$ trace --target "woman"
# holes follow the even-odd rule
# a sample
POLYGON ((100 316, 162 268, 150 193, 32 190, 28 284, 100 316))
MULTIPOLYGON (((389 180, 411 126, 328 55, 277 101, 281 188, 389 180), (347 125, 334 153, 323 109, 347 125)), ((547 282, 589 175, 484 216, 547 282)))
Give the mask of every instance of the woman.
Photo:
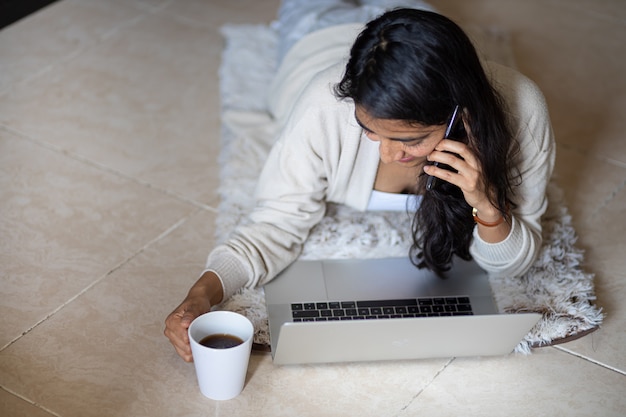
POLYGON ((415 264, 441 273, 449 268, 454 257, 471 258, 492 274, 520 275, 534 262, 541 243, 540 219, 547 206, 545 191, 554 163, 554 140, 543 96, 532 82, 513 70, 489 62, 481 63, 469 39, 457 25, 435 12, 417 9, 394 9, 369 22, 363 30, 361 24, 339 24, 344 17, 349 22, 378 9, 370 5, 358 6, 346 2, 331 0, 315 9, 311 2, 286 1, 280 10, 282 39, 295 45, 287 52, 276 77, 269 100, 271 110, 282 129, 259 180, 256 205, 247 224, 236 229, 226 243, 215 248, 208 257, 207 268, 182 303, 167 317, 165 333, 183 359, 192 360, 186 330, 193 319, 245 286, 264 285, 297 258, 311 228, 323 218, 326 202, 345 204, 361 210, 369 210, 383 202, 383 209, 414 207, 413 244, 409 255, 415 264), (462 118, 455 138, 443 138, 455 108, 462 118), (428 177, 437 178, 435 187, 427 189, 428 177), (303 38, 288 36, 294 32, 302 32, 303 38))

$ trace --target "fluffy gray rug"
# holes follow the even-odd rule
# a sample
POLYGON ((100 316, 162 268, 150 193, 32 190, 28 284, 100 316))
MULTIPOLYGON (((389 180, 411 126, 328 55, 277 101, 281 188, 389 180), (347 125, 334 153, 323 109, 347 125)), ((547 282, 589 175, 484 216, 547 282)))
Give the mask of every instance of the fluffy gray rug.
MULTIPOLYGON (((218 242, 224 241, 235 226, 246 221, 246 214, 254 204, 253 197, 256 180, 276 133, 276 127, 266 111, 266 91, 276 67, 277 34, 271 27, 260 25, 229 25, 222 28, 225 45, 220 73, 222 108, 222 149, 220 155, 220 188, 221 202, 216 223, 216 237, 218 242)), ((501 312, 539 312, 544 316, 540 321, 516 348, 517 353, 530 353, 531 348, 553 344, 577 338, 598 328, 603 318, 601 311, 593 305, 594 295, 593 276, 582 269, 583 253, 575 246, 576 236, 559 188, 553 180, 548 188, 549 206, 543 222, 544 243, 538 259, 530 270, 520 278, 492 279, 494 295, 501 312)), ((325 219, 313 230, 301 256, 308 259, 406 256, 410 245, 410 220, 407 214, 402 222, 398 220, 399 213, 360 213, 344 206, 330 205, 325 219)), ((269 346, 268 325, 262 289, 245 289, 217 308, 239 312, 249 317, 255 325, 255 344, 269 346)), ((472 28, 466 28, 483 57, 511 66, 515 66, 508 36, 496 30, 472 28)))

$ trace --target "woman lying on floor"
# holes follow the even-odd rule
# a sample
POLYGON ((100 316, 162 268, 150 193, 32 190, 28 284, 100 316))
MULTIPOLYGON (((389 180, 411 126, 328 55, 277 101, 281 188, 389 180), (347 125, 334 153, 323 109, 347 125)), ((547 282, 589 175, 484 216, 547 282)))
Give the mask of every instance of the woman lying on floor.
POLYGON ((242 288, 266 284, 298 257, 310 230, 324 217, 326 201, 343 204, 362 210, 381 209, 414 210, 413 231, 414 242, 409 255, 417 267, 443 272, 449 268, 454 256, 473 260, 492 274, 522 275, 533 263, 541 244, 541 217, 547 206, 545 192, 554 164, 554 139, 544 99, 537 87, 520 73, 490 62, 481 62, 466 34, 455 24, 421 1, 364 1, 360 4, 343 0, 285 0, 279 13, 281 63, 269 97, 270 110, 282 128, 258 182, 257 203, 248 224, 235 229, 227 242, 211 251, 204 272, 180 305, 167 317, 165 333, 183 360, 192 360, 187 333, 191 321, 242 288), (444 138, 456 110, 458 122, 449 139, 444 138))

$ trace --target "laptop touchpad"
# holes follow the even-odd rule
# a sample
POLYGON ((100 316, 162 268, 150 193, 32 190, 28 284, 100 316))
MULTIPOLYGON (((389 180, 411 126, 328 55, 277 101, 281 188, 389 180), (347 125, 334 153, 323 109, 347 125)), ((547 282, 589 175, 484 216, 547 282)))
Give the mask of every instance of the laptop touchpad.
POLYGON ((433 296, 430 283, 439 279, 426 272, 420 271, 408 261, 404 263, 382 259, 356 262, 348 261, 324 261, 324 273, 327 291, 329 299, 340 300, 362 300, 410 298, 420 296, 433 296))
POLYGON ((325 282, 329 299, 342 300, 402 299, 407 298, 448 296, 457 295, 489 295, 491 292, 486 273, 473 263, 457 261, 455 265, 443 280, 431 271, 415 267, 408 258, 394 258, 363 260, 332 260, 323 262, 325 282))
POLYGON ((322 300, 326 300, 326 291, 323 278, 322 262, 312 261, 306 262, 295 262, 288 267, 285 271, 267 284, 266 285, 265 297, 268 304, 282 304, 296 302, 304 302, 322 300), (271 287, 271 291, 267 290, 271 287))

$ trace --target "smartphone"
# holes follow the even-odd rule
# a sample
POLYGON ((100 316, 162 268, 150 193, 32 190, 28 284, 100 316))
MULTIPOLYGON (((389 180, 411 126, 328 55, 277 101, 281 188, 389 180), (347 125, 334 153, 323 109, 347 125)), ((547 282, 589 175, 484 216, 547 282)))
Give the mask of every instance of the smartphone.
MULTIPOLYGON (((447 125, 444 137, 444 139, 460 139, 463 133, 458 131, 461 130, 456 128, 461 120, 460 110, 458 105, 456 105, 450 118, 447 125)), ((438 181, 438 178, 433 176, 428 176, 426 186, 426 190, 432 190, 436 185, 438 181)), ((443 164, 438 163, 440 162, 434 162, 433 165, 435 166, 444 168, 452 170, 450 166, 443 164)))

